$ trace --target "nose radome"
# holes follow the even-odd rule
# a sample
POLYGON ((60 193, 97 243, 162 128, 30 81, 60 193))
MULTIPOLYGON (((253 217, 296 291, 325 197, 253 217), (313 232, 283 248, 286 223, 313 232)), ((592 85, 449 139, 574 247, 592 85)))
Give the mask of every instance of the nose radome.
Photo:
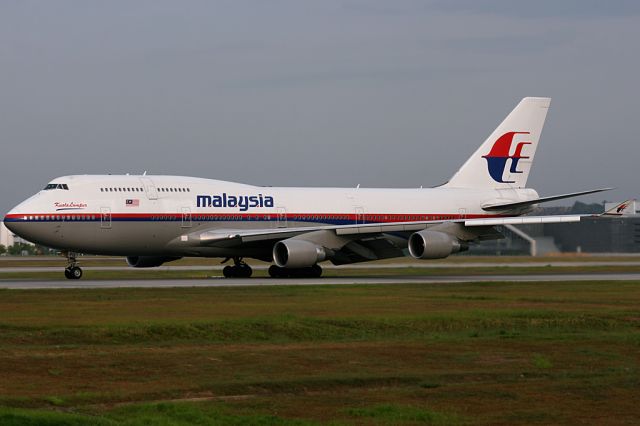
POLYGON ((15 233, 14 224, 18 217, 18 215, 15 210, 16 209, 13 209, 7 213, 4 218, 3 222, 6 228, 10 230, 11 232, 15 233))
POLYGON ((19 223, 24 221, 24 216, 30 213, 28 209, 31 207, 30 199, 34 197, 31 197, 16 206, 7 213, 6 214, 3 221, 4 225, 15 234, 18 234, 19 223))

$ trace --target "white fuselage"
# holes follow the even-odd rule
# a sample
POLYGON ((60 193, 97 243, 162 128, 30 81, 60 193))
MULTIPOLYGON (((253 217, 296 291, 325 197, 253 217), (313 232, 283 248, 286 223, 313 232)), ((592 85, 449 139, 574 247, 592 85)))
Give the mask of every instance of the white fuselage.
POLYGON ((42 190, 13 209, 5 218, 6 225, 17 234, 33 242, 67 251, 125 256, 136 255, 210 256, 253 255, 249 245, 244 254, 217 248, 198 247, 186 248, 175 243, 184 235, 211 229, 292 228, 308 225, 401 222, 497 216, 483 211, 482 206, 500 201, 521 201, 537 198, 537 193, 530 189, 498 189, 428 188, 404 189, 264 187, 200 178, 168 176, 86 175, 61 177, 53 180, 48 189, 42 190))

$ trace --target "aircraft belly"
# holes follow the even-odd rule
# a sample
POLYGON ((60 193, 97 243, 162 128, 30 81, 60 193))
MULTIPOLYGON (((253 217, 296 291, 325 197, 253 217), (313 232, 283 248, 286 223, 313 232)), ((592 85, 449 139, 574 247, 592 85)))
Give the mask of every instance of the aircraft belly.
MULTIPOLYGON (((91 254, 120 256, 135 255, 160 255, 217 257, 242 256, 263 258, 270 256, 272 244, 248 244, 240 248, 204 247, 185 247, 175 246, 169 243, 188 233, 213 229, 210 222, 196 222, 190 227, 183 228, 180 222, 112 222, 110 228, 104 228, 98 223, 64 223, 64 237, 57 241, 58 245, 50 245, 53 247, 82 253, 91 254)), ((262 228, 264 223, 219 222, 216 227, 223 229, 232 227, 240 229, 262 228)))
POLYGON ((53 224, 42 222, 23 222, 25 223, 14 222, 11 226, 12 231, 26 240, 38 244, 53 248, 64 248, 64 244, 65 244, 63 231, 64 227, 62 222, 53 224))

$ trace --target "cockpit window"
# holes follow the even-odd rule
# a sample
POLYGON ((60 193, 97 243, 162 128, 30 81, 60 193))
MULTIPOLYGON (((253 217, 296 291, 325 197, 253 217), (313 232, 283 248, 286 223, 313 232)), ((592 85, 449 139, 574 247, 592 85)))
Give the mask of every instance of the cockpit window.
POLYGON ((62 184, 50 183, 45 186, 44 190, 49 190, 58 189, 67 190, 69 189, 67 184, 62 184))

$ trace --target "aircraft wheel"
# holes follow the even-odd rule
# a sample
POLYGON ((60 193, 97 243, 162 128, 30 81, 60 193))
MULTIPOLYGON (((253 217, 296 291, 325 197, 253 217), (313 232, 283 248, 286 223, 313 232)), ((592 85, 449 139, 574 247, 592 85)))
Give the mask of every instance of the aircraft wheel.
POLYGON ((275 278, 281 278, 285 277, 284 270, 284 269, 276 265, 271 265, 268 270, 270 277, 275 278))
POLYGON ((313 278, 320 278, 322 274, 322 269, 319 265, 315 264, 310 269, 310 276, 313 278))
POLYGON ((229 266, 225 266, 223 269, 223 274, 225 278, 231 278, 235 277, 235 271, 233 267, 229 266))
POLYGON ((251 277, 252 273, 252 269, 249 265, 245 264, 240 264, 242 265, 237 266, 237 272, 236 276, 244 278, 248 278, 251 277))
POLYGON ((249 265, 245 264, 239 264, 241 265, 227 266, 223 267, 223 274, 225 278, 247 278, 251 277, 252 273, 252 269, 249 265))
POLYGON ((275 265, 270 266, 268 271, 269 275, 273 278, 319 278, 322 274, 322 268, 317 264, 310 267, 300 268, 282 268, 275 265))
POLYGON ((65 277, 69 279, 79 279, 82 277, 83 273, 82 269, 78 267, 71 267, 73 268, 69 268, 65 269, 65 277))

